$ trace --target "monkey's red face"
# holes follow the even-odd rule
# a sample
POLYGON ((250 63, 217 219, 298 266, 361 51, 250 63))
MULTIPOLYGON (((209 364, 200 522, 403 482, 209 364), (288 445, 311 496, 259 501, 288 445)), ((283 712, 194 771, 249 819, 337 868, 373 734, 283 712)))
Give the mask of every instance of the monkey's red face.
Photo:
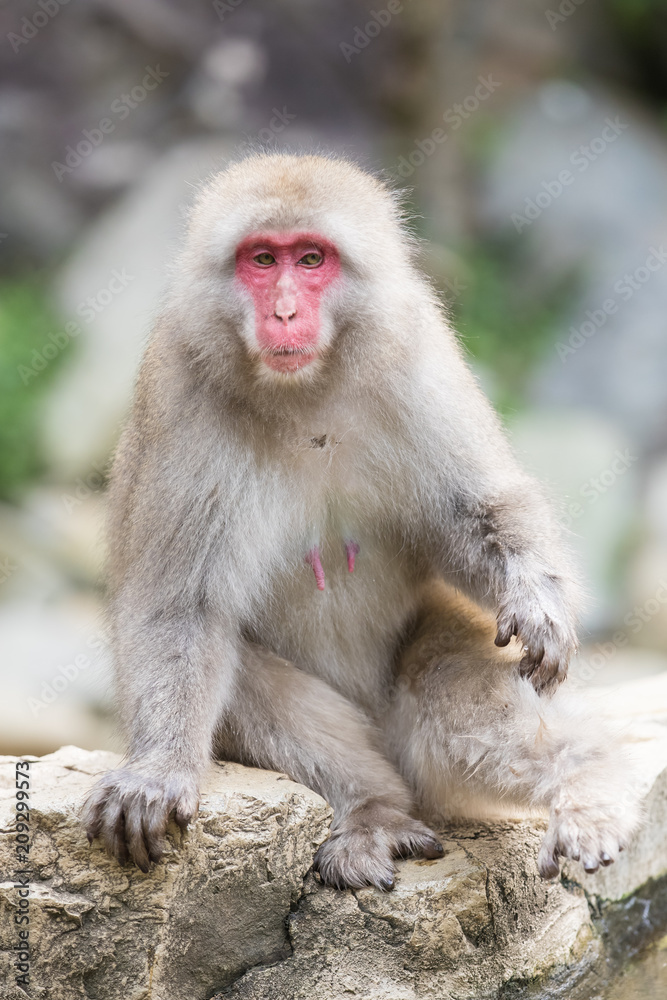
POLYGON ((263 362, 275 372, 293 373, 313 362, 327 343, 321 313, 321 297, 325 289, 340 273, 340 261, 335 246, 323 237, 309 233, 266 233, 249 236, 236 249, 236 276, 249 291, 254 304, 255 336, 263 362))

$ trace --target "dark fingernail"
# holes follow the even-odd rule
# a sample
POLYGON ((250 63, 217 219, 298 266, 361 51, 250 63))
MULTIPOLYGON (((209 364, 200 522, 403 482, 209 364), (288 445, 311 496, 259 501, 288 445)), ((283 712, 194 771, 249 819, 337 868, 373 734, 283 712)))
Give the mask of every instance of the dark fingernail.
POLYGON ((584 866, 584 870, 589 874, 593 874, 597 872, 599 868, 599 865, 595 864, 597 865, 591 866, 584 866))
POLYGON ((381 888, 385 891, 389 891, 393 890, 395 883, 393 879, 381 879, 379 884, 381 888))
POLYGON ((550 880, 555 878, 560 874, 560 870, 559 865, 555 864, 551 866, 543 866, 540 870, 540 875, 542 879, 546 880, 550 880))
POLYGON ((443 848, 441 843, 433 839, 423 845, 422 852, 423 857, 427 859, 432 859, 440 857, 443 855, 443 848))
POLYGON ((601 853, 600 860, 603 866, 608 866, 613 863, 613 858, 606 853, 601 853))

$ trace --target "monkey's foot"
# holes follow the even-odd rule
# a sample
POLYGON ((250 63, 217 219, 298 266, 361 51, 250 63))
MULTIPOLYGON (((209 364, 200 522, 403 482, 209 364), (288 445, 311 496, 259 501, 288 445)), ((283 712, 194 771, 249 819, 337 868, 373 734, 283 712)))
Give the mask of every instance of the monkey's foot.
POLYGON ((435 834, 423 824, 396 808, 373 799, 354 809, 334 831, 315 856, 314 867, 325 884, 338 888, 360 888, 370 884, 387 891, 394 887, 396 869, 393 859, 418 854, 428 858, 440 858, 443 853, 443 848, 435 834))
POLYGON ((626 790, 625 795, 620 794, 617 802, 590 802, 590 796, 583 793, 580 800, 589 802, 584 806, 576 806, 570 803, 554 806, 551 811, 549 826, 538 855, 538 868, 543 879, 558 877, 560 870, 559 857, 580 861, 587 873, 594 873, 602 866, 607 866, 613 863, 626 846, 640 822, 640 809, 635 797, 626 790))
POLYGON ((197 811, 198 793, 194 781, 186 776, 159 777, 126 769, 108 772, 91 790, 84 807, 83 820, 89 842, 98 837, 103 841, 108 854, 124 865, 129 859, 145 872, 149 871, 151 862, 159 862, 164 850, 164 835, 172 814, 183 831, 197 811))

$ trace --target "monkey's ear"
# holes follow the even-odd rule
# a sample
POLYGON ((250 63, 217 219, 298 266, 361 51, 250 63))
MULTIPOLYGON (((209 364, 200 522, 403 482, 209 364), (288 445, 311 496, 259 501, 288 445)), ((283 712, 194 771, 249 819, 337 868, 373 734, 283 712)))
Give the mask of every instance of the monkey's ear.
POLYGON ((508 645, 512 637, 518 634, 518 628, 516 619, 513 615, 509 620, 498 623, 498 627, 497 634, 494 641, 496 646, 500 647, 504 647, 508 645))

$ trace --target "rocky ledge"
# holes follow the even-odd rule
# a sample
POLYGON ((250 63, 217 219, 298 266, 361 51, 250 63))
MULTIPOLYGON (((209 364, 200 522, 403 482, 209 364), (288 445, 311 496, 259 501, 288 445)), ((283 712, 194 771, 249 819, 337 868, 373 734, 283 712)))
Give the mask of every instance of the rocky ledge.
POLYGON ((214 998, 417 1000, 516 998, 600 997, 603 984, 626 957, 667 926, 667 675, 620 686, 612 699, 600 700, 601 710, 623 715, 643 766, 648 822, 616 865, 589 877, 574 863, 553 884, 540 881, 535 862, 543 822, 524 819, 498 824, 468 823, 445 832, 443 859, 401 861, 398 887, 388 895, 373 889, 341 892, 322 887, 310 871, 314 851, 327 835, 332 811, 319 796, 285 776, 225 763, 212 765, 198 818, 186 835, 170 829, 170 852, 150 875, 112 863, 96 844, 90 849, 77 820, 81 799, 98 774, 115 765, 115 755, 67 747, 17 768, 17 758, 0 758, 0 974, 6 1000, 30 997, 54 1000, 207 1000, 214 998), (25 854, 16 826, 17 775, 28 775, 30 816, 30 850, 25 854), (29 957, 29 988, 17 981, 29 957))

